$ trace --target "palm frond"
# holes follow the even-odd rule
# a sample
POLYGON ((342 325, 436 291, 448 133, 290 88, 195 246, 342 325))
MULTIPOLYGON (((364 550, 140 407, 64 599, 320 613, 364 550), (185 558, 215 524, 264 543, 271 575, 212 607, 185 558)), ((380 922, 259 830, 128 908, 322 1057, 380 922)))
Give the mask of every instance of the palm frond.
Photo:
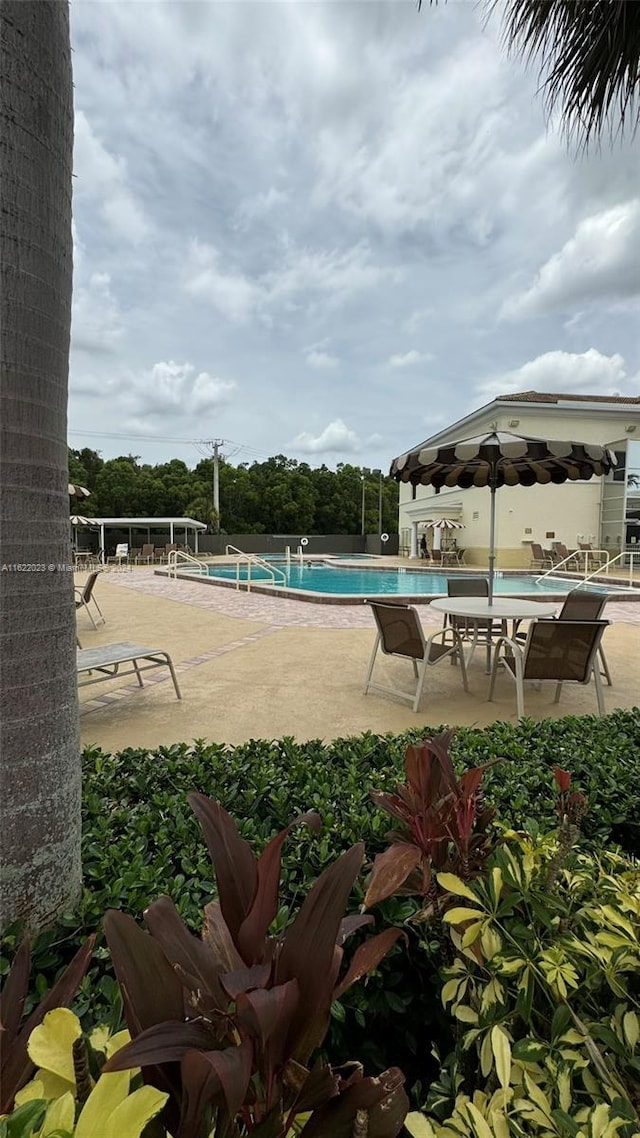
POLYGON ((502 21, 504 41, 509 51, 520 56, 528 64, 538 64, 548 114, 558 109, 565 132, 586 147, 590 140, 599 138, 607 127, 612 135, 622 134, 627 126, 635 130, 640 120, 640 2, 636 0, 486 0, 488 13, 498 12, 502 21))

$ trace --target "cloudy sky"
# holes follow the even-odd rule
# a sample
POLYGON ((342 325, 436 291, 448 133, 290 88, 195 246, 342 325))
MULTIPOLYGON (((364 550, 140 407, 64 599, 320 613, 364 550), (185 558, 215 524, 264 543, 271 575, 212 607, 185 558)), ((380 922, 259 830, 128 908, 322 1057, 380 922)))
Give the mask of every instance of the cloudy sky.
POLYGON ((154 463, 176 455, 192 465, 201 457, 195 441, 221 437, 234 463, 281 453, 316 464, 346 461, 387 468, 392 457, 502 392, 525 390, 634 394, 640 386, 640 149, 638 141, 577 156, 545 116, 535 76, 501 50, 498 24, 484 26, 477 5, 453 0, 418 12, 411 0, 311 3, 73 0, 72 13, 76 107, 75 180, 75 282, 71 372, 70 445, 90 445, 107 457, 133 452, 154 463))

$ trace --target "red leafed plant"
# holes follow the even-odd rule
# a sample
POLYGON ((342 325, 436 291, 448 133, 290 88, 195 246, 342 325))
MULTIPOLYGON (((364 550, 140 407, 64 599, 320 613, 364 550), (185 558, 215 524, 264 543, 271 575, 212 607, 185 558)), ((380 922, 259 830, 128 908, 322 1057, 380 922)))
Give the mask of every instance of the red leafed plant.
POLYGON ((446 732, 417 746, 408 745, 405 756, 406 783, 397 785, 393 794, 375 790, 370 793, 378 806, 400 822, 401 826, 388 834, 389 848, 375 858, 364 904, 369 907, 398 892, 429 896, 435 915, 440 911, 436 874, 447 871, 467 880, 481 870, 494 844, 489 826, 496 812, 482 803, 480 785, 485 771, 492 763, 469 769, 458 779, 449 752, 453 732, 446 732))
MULTIPOLYGON (((201 939, 188 932, 170 899, 160 898, 145 913, 148 933, 122 912, 109 911, 105 918, 105 928, 132 1041, 107 1062, 105 1072, 141 1066, 145 1080, 170 1094, 163 1120, 177 1138, 198 1138, 213 1131, 217 1138, 285 1138, 296 1121, 301 1138, 351 1138, 361 1132, 371 1138, 396 1138, 408 1108, 402 1072, 392 1068, 377 1078, 365 1078, 359 1063, 337 1072, 320 1060, 308 1067, 328 1028, 331 1004, 354 982, 376 967, 402 933, 393 927, 366 940, 356 951, 347 970, 343 969, 343 943, 348 935, 372 920, 365 915, 343 917, 347 899, 363 861, 363 845, 354 846, 324 871, 307 895, 293 923, 278 937, 268 933, 278 911, 281 850, 290 826, 272 839, 257 860, 223 807, 201 794, 191 794, 188 799, 202 826, 216 876, 219 900, 207 905, 201 939)), ((320 818, 311 812, 295 820, 317 830, 320 818)))
POLYGON ((31 959, 30 943, 28 937, 23 940, 16 954, 0 995, 0 1116, 12 1109, 15 1095, 31 1078, 35 1067, 28 1054, 27 1045, 31 1033, 42 1021, 47 1013, 54 1008, 67 1006, 73 999, 82 981, 91 957, 95 940, 93 934, 83 944, 52 988, 47 992, 28 1018, 23 1022, 23 1010, 28 990, 31 959))

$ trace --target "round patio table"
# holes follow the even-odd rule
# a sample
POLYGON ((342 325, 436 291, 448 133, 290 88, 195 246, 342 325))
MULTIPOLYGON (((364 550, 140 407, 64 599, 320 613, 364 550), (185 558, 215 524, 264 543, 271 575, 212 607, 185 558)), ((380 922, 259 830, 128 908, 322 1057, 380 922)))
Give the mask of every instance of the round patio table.
MULTIPOLYGON (((494 597, 491 605, 486 597, 476 596, 466 597, 443 597, 433 600, 430 607, 449 616, 468 620, 472 622, 492 620, 501 622, 512 621, 512 635, 516 630, 517 626, 521 620, 553 617, 558 607, 557 603, 523 600, 513 597, 494 597)), ((487 672, 490 672, 490 641, 487 650, 487 672)))

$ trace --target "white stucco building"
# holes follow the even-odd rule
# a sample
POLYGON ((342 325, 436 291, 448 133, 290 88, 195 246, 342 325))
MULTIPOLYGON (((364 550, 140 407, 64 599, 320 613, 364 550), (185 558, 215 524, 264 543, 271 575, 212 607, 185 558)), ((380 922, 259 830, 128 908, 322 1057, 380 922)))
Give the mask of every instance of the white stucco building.
MULTIPOLYGON (((557 540, 574 549, 581 542, 591 542, 593 547, 608 550, 612 556, 624 548, 640 547, 640 396, 603 396, 550 394, 531 391, 501 396, 417 445, 428 448, 497 430, 527 436, 604 444, 615 450, 619 466, 605 479, 532 487, 502 487, 497 493, 496 538, 498 568, 529 567, 531 541, 547 547, 557 540)), ((424 528, 427 521, 449 516, 462 522, 465 528, 456 533, 458 547, 464 548, 467 565, 486 565, 488 556, 490 493, 484 488, 435 490, 431 487, 401 483, 399 509, 400 549, 417 557, 419 537, 425 531, 430 545, 439 546, 440 532, 424 528)))

